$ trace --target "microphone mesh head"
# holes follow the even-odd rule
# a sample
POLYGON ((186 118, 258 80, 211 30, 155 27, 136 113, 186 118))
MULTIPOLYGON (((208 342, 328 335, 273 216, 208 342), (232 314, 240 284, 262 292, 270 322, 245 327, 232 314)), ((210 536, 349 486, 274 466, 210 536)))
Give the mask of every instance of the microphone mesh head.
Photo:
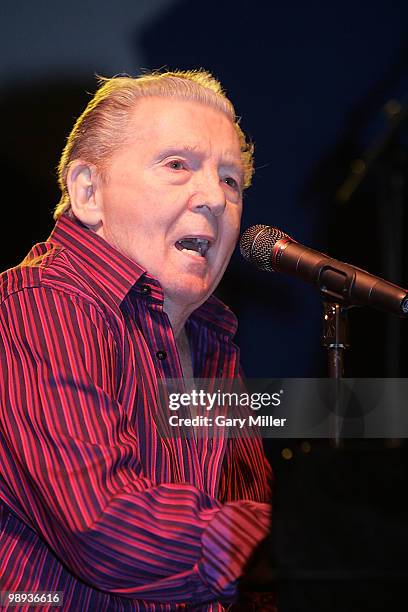
POLYGON ((240 250, 243 257, 248 261, 260 269, 266 271, 274 271, 271 262, 271 254, 276 242, 283 238, 289 238, 289 236, 280 230, 266 225, 254 225, 244 231, 240 241, 240 250))

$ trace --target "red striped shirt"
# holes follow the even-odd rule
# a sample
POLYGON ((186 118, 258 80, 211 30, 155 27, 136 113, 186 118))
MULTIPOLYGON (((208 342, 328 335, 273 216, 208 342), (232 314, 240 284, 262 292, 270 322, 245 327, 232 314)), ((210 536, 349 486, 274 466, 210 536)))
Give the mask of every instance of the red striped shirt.
MULTIPOLYGON (((221 602, 235 596, 237 580, 251 551, 267 532, 269 505, 269 469, 259 439, 216 440, 161 436, 155 424, 158 411, 158 378, 183 378, 172 328, 163 309, 163 295, 159 282, 89 229, 63 215, 47 242, 35 246, 21 265, 2 274, 0 288, 1 402, 0 495, 0 527, 1 591, 63 591, 65 610, 168 610, 201 604, 205 610, 222 610, 221 602)), ((235 316, 214 296, 191 315, 186 325, 192 352, 195 378, 238 377, 238 350, 232 340, 236 327, 235 316)))

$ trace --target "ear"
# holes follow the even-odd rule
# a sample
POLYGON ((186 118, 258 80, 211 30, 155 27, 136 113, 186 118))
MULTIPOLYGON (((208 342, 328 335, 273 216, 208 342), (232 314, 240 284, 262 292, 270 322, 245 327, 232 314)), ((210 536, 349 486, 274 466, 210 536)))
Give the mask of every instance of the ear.
POLYGON ((95 166, 82 160, 75 160, 70 166, 67 176, 67 187, 70 199, 71 207, 74 214, 81 222, 96 231, 102 226, 102 202, 99 196, 98 187, 100 183, 98 172, 95 166))

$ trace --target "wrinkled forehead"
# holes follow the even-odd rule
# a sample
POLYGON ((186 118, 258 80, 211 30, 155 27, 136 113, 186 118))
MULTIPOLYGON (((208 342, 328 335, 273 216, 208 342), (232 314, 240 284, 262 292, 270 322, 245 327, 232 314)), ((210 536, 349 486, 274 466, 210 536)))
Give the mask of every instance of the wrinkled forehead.
POLYGON ((215 146, 224 150, 229 158, 240 158, 241 152, 241 145, 235 124, 227 113, 209 104, 193 100, 188 100, 169 97, 144 97, 136 104, 127 124, 126 139, 143 141, 144 145, 172 147, 182 145, 190 149, 198 148, 206 144, 210 147, 215 146))
POLYGON ((180 129, 184 125, 181 119, 197 121, 202 120, 212 121, 218 118, 218 124, 221 121, 236 130, 236 125, 234 116, 214 104, 192 99, 180 98, 176 96, 165 96, 145 96, 138 99, 130 113, 128 119, 128 126, 131 128, 156 127, 154 126, 169 127, 168 117, 178 122, 172 125, 175 127, 179 125, 180 129))

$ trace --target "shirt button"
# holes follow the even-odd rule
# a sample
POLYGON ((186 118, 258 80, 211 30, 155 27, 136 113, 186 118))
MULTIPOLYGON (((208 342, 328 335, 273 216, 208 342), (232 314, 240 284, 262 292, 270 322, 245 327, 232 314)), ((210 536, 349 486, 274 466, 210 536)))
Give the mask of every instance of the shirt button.
POLYGON ((163 360, 166 359, 167 355, 166 351, 162 350, 158 350, 160 351, 157 351, 156 355, 159 360, 163 360))
POLYGON ((147 295, 149 295, 151 292, 151 288, 147 285, 143 285, 142 284, 141 289, 142 294, 147 295))

